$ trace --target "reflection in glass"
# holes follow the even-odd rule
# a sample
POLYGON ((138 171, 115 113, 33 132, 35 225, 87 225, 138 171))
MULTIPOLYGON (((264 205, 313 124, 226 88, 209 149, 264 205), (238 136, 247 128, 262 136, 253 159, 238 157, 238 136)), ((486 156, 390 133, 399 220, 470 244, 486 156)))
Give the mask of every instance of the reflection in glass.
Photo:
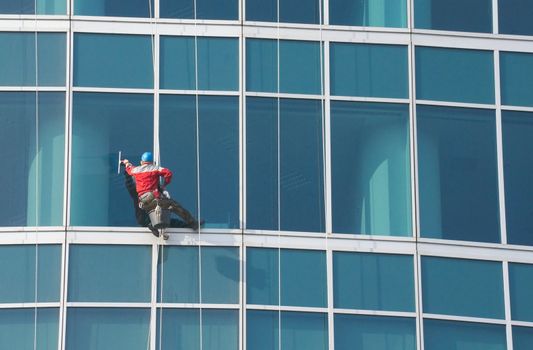
POLYGON ((498 3, 498 21, 499 33, 504 34, 527 35, 533 35, 533 21, 530 20, 533 18, 533 3, 529 0, 500 0, 498 3))
POLYGON ((509 263, 509 275, 510 295, 512 319, 522 321, 533 322, 533 300, 531 297, 531 292, 533 289, 533 265, 527 264, 509 263))
POLYGON ((59 309, 55 308, 25 308, 23 309, 0 309, 0 344, 3 349, 8 349, 27 350, 31 349, 48 350, 56 350, 58 346, 59 322, 59 309))
POLYGON ((246 290, 247 304, 278 305, 279 301, 278 295, 279 293, 278 287, 279 283, 278 272, 278 260, 279 258, 278 249, 260 248, 247 248, 246 253, 246 290))
POLYGON ((329 23, 333 25, 363 26, 380 27, 392 27, 405 28, 407 25, 407 0, 384 0, 380 1, 370 0, 329 0, 329 23))
POLYGON ((531 81, 533 81, 533 54, 529 53, 507 52, 500 52, 500 65, 501 87, 501 97, 503 105, 528 106, 533 108, 533 89, 531 89, 531 81))
POLYGON ((2 0, 0 3, 0 14, 4 14, 27 15, 31 14, 48 15, 62 15, 66 14, 66 0, 19 0, 15 1, 11 0, 2 0))
POLYGON ((277 80, 278 78, 278 72, 277 41, 268 39, 252 39, 248 38, 246 41, 246 91, 265 92, 277 92, 278 88, 277 80))
POLYGON ((457 349, 480 350, 506 350, 506 336, 505 325, 488 324, 440 320, 429 319, 425 319, 423 324, 424 328, 424 350, 444 350, 457 349))
POLYGON ((160 14, 161 18, 192 19, 228 20, 238 20, 238 0, 160 0, 160 14), (196 3, 196 12, 194 7, 196 3))
POLYGON ((143 17, 147 18, 151 17, 155 17, 154 12, 154 4, 155 0, 128 0, 127 5, 121 0, 74 0, 74 15, 91 16, 135 17, 143 17))
POLYGON ((246 0, 246 21, 279 22, 293 23, 320 24, 320 20, 322 1, 320 0, 279 0, 278 2, 270 0, 246 0))
POLYGON ((531 348, 531 344, 533 344, 533 327, 526 327, 512 326, 513 342, 513 350, 528 350, 531 348))
POLYGON ((262 350, 279 350, 279 313, 276 311, 252 310, 246 310, 246 335, 247 349, 262 350))
POLYGON ((467 1, 457 0, 414 0, 415 18, 415 27, 423 29, 445 30, 454 31, 473 32, 492 33, 492 0, 471 0, 467 1))

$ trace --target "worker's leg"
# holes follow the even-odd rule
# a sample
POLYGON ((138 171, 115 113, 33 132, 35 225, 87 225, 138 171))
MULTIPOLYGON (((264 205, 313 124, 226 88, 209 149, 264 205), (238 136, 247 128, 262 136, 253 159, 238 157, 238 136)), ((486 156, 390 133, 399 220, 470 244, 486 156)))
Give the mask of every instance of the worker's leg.
POLYGON ((198 223, 196 219, 191 215, 189 211, 182 207, 179 203, 172 199, 165 198, 160 200, 160 203, 163 208, 170 210, 179 216, 184 220, 188 227, 192 228, 196 231, 198 228, 198 223))

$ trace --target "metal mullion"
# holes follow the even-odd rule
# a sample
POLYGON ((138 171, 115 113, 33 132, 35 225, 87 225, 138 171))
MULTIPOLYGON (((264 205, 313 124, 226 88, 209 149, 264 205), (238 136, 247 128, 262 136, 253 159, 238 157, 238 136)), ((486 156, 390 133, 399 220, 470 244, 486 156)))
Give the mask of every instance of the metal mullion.
POLYGON ((417 252, 414 257, 415 273, 415 284, 416 308, 416 315, 417 345, 417 349, 424 350, 424 319, 423 302, 422 269, 421 256, 417 249, 417 252))
POLYGON ((352 96, 330 96, 330 99, 336 101, 362 102, 379 103, 387 103, 406 104, 412 101, 408 98, 386 98, 374 97, 352 96))
MULTIPOLYGON (((198 90, 198 95, 202 95, 225 96, 237 96, 241 95, 239 91, 227 91, 207 90, 198 90)), ((196 96, 196 90, 185 90, 165 89, 160 89, 159 93, 162 94, 171 94, 192 95, 196 96)))
POLYGON ((68 51, 67 68, 67 82, 68 86, 66 106, 67 112, 65 129, 66 127, 65 144, 66 142, 65 165, 65 192, 64 196, 65 214, 65 220, 64 220, 66 227, 65 236, 67 235, 67 231, 70 226, 70 215, 71 207, 70 209, 71 197, 71 184, 72 164, 71 160, 72 156, 71 152, 72 148, 73 118, 73 101, 74 91, 73 87, 74 65, 74 34, 70 28, 67 37, 68 42, 67 47, 68 51))
POLYGON ((154 94, 154 88, 115 88, 93 87, 72 87, 72 92, 85 92, 102 93, 106 93, 137 94, 154 94))
POLYGON ((493 28, 492 33, 494 34, 498 34, 499 32, 499 26, 498 7, 498 0, 492 0, 492 16, 493 28))
POLYGON ((61 337, 60 337, 58 342, 59 350, 65 349, 66 339, 67 316, 68 314, 67 301, 68 303, 68 284, 69 262, 69 258, 70 244, 65 241, 64 246, 64 263, 62 271, 62 283, 61 310, 60 308, 61 314, 60 321, 63 321, 59 325, 61 337))
POLYGON ((376 316, 381 317, 379 316, 393 317, 412 318, 416 318, 416 312, 408 312, 390 311, 374 310, 352 309, 335 308, 333 312, 340 314, 357 315, 376 316))
POLYGON ((39 86, 40 87, 32 86, 0 86, 0 92, 36 92, 37 90, 40 92, 66 92, 67 88, 64 86, 47 86, 43 87, 39 86))
POLYGON ((506 331, 507 350, 513 350, 512 327, 511 302, 510 289, 509 268, 509 264, 507 260, 503 260, 502 263, 503 292, 505 313, 506 331))
POLYGON ((416 105, 423 105, 438 106, 447 107, 466 108, 485 109, 494 110, 497 106, 494 104, 488 104, 468 103, 458 102, 446 101, 424 100, 419 100, 415 99, 416 105))
POLYGON ((515 111, 528 112, 533 113, 533 107, 519 106, 514 106, 504 105, 506 106, 501 105, 500 108, 502 111, 506 110, 511 111, 515 111))
POLYGON ((4 303, 0 304, 0 309, 35 309, 36 307, 43 308, 60 308, 60 302, 22 302, 20 303, 4 303))
POLYGON ((286 311, 293 312, 321 313, 326 314, 328 313, 328 307, 314 307, 292 306, 286 306, 282 305, 278 307, 278 305, 268 305, 248 304, 246 309, 253 310, 276 311, 281 310, 282 312, 286 311))
POLYGON ((329 248, 326 252, 326 263, 327 291, 327 300, 328 322, 328 339, 329 349, 335 349, 335 340, 334 336, 335 332, 334 326, 335 310, 334 300, 333 261, 333 250, 329 248))
POLYGON ((241 36, 239 39, 239 70, 240 74, 239 85, 239 160, 239 187, 240 191, 239 202, 239 221, 241 230, 244 230, 246 218, 246 171, 245 173, 246 166, 246 149, 245 145, 246 139, 246 122, 245 118, 246 114, 245 109, 246 105, 244 89, 245 91, 245 51, 246 47, 244 38, 241 36))
POLYGON ((218 304, 196 303, 165 303, 157 302, 157 309, 162 307, 166 309, 222 309, 235 310, 239 310, 240 306, 239 304, 218 304))
POLYGON ((80 308, 138 308, 151 309, 151 302, 67 302, 66 305, 67 307, 80 308))
POLYGON ((323 97, 321 95, 303 94, 287 93, 265 92, 245 92, 245 96, 257 97, 280 98, 305 99, 319 100, 323 97))
POLYGON ((533 328, 533 322, 529 321, 513 321, 511 322, 512 326, 516 326, 525 327, 533 328))
POLYGON ((156 349, 157 323, 157 307, 158 269, 159 244, 155 243, 152 246, 152 267, 151 290, 151 313, 149 330, 150 338, 150 349, 156 349))
POLYGON ((240 338, 242 343, 240 349, 251 350, 253 349, 247 349, 246 341, 247 337, 247 293, 246 289, 247 285, 247 281, 246 274, 247 268, 246 264, 247 260, 247 247, 243 241, 241 247, 242 251, 241 272, 241 301, 240 305, 241 311, 241 334, 240 338))
POLYGON ((322 112, 324 117, 323 123, 324 127, 323 133, 324 137, 323 141, 324 147, 324 188, 325 210, 325 231, 327 235, 333 232, 332 223, 332 195, 331 152, 331 108, 330 85, 330 41, 324 41, 322 54, 324 58, 323 61, 323 77, 321 77, 323 82, 323 97, 324 101, 323 106, 324 107, 322 112))
POLYGON ((459 322, 480 323, 487 324, 504 325, 506 324, 506 320, 488 318, 461 316, 452 315, 436 314, 427 313, 423 315, 425 319, 442 320, 459 322))

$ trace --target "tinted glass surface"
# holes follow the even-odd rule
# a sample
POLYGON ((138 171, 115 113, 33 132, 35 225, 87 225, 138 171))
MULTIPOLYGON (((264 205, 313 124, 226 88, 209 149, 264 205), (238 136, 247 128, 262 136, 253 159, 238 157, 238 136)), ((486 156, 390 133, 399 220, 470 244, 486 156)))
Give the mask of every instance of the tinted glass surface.
POLYGON ((235 304, 239 303, 239 284, 240 280, 239 271, 239 249, 236 247, 203 247, 200 252, 201 256, 202 286, 201 302, 206 303, 222 303, 235 304))
POLYGON ((278 0, 246 0, 246 13, 245 20, 250 21, 277 22, 277 10, 278 0))
POLYGON ((524 327, 512 326, 513 340, 513 350, 528 350, 533 342, 533 328, 528 327, 524 327))
POLYGON ((533 322, 533 300, 531 297, 531 291, 533 287, 533 265, 526 264, 510 263, 509 266, 509 280, 511 299, 511 303, 512 319, 515 320, 533 322))
POLYGON ((264 350, 279 350, 279 315, 277 311, 247 310, 246 315, 246 341, 247 349, 264 350))
POLYGON ((199 303, 199 251, 198 247, 190 246, 175 246, 173 247, 164 247, 159 250, 160 257, 158 261, 158 269, 157 294, 158 302, 162 302, 169 303, 199 303))
POLYGON ((500 52, 500 59, 501 93, 502 104, 506 105, 529 106, 533 106, 533 90, 531 87, 531 82, 533 79, 533 54, 513 52, 500 52))
POLYGON ((480 350, 506 350, 506 339, 505 326, 501 325, 463 322, 424 319, 424 350, 444 350, 457 349, 480 350))
POLYGON ((55 350, 58 348, 59 314, 59 309, 55 308, 25 308, 23 309, 0 309, 0 338, 2 347, 6 349, 29 350, 55 350))
POLYGON ((128 0, 127 5, 121 0, 76 0, 74 3, 74 15, 93 16, 138 17, 155 17, 154 12, 154 0, 128 0))
POLYGON ((484 242, 500 242, 499 221, 495 118, 494 111, 462 108, 419 106, 417 110, 420 215, 421 235, 425 237, 484 242))
POLYGON ((278 57, 277 53, 278 49, 278 44, 276 40, 262 39, 246 39, 246 91, 265 92, 278 92, 278 85, 277 81, 278 77, 278 57))
POLYGON ((498 2, 499 33, 505 34, 528 35, 533 35, 533 23, 530 18, 533 18, 533 4, 528 0, 502 0, 498 2))
POLYGON ((246 253, 246 296, 248 304, 278 305, 279 301, 278 292, 279 281, 278 260, 279 258, 278 249, 252 248, 247 248, 246 253))
POLYGON ((29 14, 38 14, 57 15, 66 14, 66 0, 16 0, 18 1, 10 0, 0 0, 0 14, 14 14, 18 15, 29 14), (34 10, 37 8, 37 11, 34 10))
POLYGON ((192 37, 181 37, 161 36, 160 41, 160 88, 167 89, 190 90, 196 89, 195 54, 195 39, 192 37))
POLYGON ((160 17, 163 18, 194 19, 194 8, 195 0, 160 0, 160 17))
POLYGON ((194 19, 232 20, 238 19, 238 0, 160 0, 160 14, 161 18, 194 19), (194 7, 196 4, 196 12, 194 7))
POLYGON ((279 55, 280 65, 279 70, 280 88, 280 92, 289 93, 321 94, 321 76, 323 69, 320 56, 321 48, 319 42, 300 41, 282 40, 279 44, 279 55))
POLYGON ((328 327, 327 314, 323 313, 297 312, 282 312, 281 317, 281 349, 295 349, 318 350, 324 350, 328 349, 328 327))
POLYGON ((279 22, 299 23, 320 24, 320 6, 322 6, 322 0, 279 0, 279 22))
POLYGON ((407 1, 403 0, 385 0, 381 1, 367 0, 329 0, 329 23, 335 25, 363 26, 382 27, 398 27, 405 28, 407 24, 407 1))
POLYGON ((456 31, 492 33, 492 0, 471 0, 467 1, 457 0, 414 0, 415 18, 415 28, 456 31))

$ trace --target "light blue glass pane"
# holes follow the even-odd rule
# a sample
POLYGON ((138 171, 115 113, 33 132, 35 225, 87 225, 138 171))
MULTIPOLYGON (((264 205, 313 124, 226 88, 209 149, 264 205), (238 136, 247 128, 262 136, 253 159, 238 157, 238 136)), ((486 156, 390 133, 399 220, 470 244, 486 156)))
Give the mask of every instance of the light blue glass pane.
POLYGON ((414 312, 415 308, 413 260, 413 256, 401 255, 334 252, 333 259, 334 304, 335 308, 414 312))
POLYGON ((279 0, 279 22, 298 23, 320 24, 320 14, 321 16, 320 6, 322 6, 322 0, 279 0))
POLYGON ((161 350, 200 350, 200 311, 197 309, 157 309, 156 349, 161 350))
POLYGON ((278 87, 277 84, 278 71, 277 62, 277 40, 259 39, 246 39, 246 91, 267 92, 277 92, 278 87))
POLYGON ((408 98, 408 76, 407 47, 394 45, 378 45, 335 43, 330 43, 330 73, 331 95, 377 97, 408 98))
POLYGON ((416 320, 412 318, 352 315, 336 314, 334 319, 335 329, 335 350, 365 349, 372 350, 416 350, 416 320))
POLYGON ((362 234, 371 234, 401 236, 411 236, 411 196, 409 148, 409 105, 331 101, 331 128, 332 140, 331 149, 333 228, 334 232, 362 234))
POLYGON ((71 245, 69 257, 68 300, 76 302, 149 302, 151 291, 151 246, 117 245, 71 245))
POLYGON ((407 17, 406 0, 383 0, 379 1, 371 0, 329 0, 329 23, 335 25, 363 26, 382 27, 398 27, 405 28, 407 25, 407 17))
POLYGON ((513 350, 530 350, 533 343, 533 328, 513 326, 512 328, 513 336, 513 350))
POLYGON ((467 1, 459 0, 414 0, 415 18, 415 28, 456 31, 492 33, 492 0, 471 0, 467 1))
POLYGON ((231 20, 237 20, 239 12, 238 10, 239 2, 238 0, 196 0, 196 19, 208 19, 231 20))
MULTIPOLYGON (((239 42, 237 38, 198 38, 198 88, 201 90, 225 90, 236 91, 240 88, 238 82, 239 76, 238 70, 239 64, 239 42)), ((215 3, 223 3, 219 0, 211 0, 215 3)))
POLYGON ((141 88, 153 88, 153 76, 152 41, 150 36, 144 35, 126 35, 77 33, 74 38, 74 85, 88 87, 141 88))
POLYGON ((247 291, 246 295, 248 304, 278 305, 279 301, 278 296, 279 288, 278 259, 279 255, 277 249, 247 248, 246 254, 246 283, 247 291))
POLYGON ((195 0, 160 0, 160 17, 163 18, 194 19, 194 8, 195 0))
POLYGON ((533 184, 530 176, 533 172, 533 164, 526 155, 529 150, 533 149, 533 113, 506 111, 502 111, 503 144, 505 191, 506 219, 507 231, 507 242, 511 244, 533 245, 533 222, 531 219, 531 198, 533 198, 533 184))
POLYGON ((35 14, 35 0, 20 0, 16 1, 12 0, 0 0, 0 13, 3 14, 35 14))
POLYGON ((420 217, 421 233, 423 237, 484 242, 500 242, 496 148, 495 111, 491 110, 443 107, 417 106, 417 116, 420 205, 420 217))
POLYGON ((202 287, 201 302, 205 303, 226 304, 239 304, 239 284, 240 280, 239 273, 239 249, 236 247, 202 247, 200 252, 201 256, 201 269, 202 287))
POLYGON ((246 155, 247 159, 246 168, 247 177, 246 186, 247 208, 246 212, 247 216, 246 226, 251 229, 278 230, 278 134, 277 99, 247 97, 246 102, 246 155))
POLYGON ((317 42, 282 40, 279 44, 280 74, 280 92, 287 93, 321 94, 321 77, 320 44, 317 42))
POLYGON ((33 92, 5 92, 0 94, 0 125, 0 148, 10 151, 5 154, 4 161, 10 164, 10 170, 0 173, 0 181, 3 185, 4 196, 11 199, 0 204, 0 226, 33 226, 37 224, 41 226, 57 226, 63 223, 64 136, 65 106, 65 94, 61 92, 41 92, 37 95, 33 92), (37 97, 39 102, 38 114, 36 112, 36 101, 37 97), (40 144, 36 148, 37 137, 40 144))
POLYGON ((196 88, 195 77, 195 54, 194 50, 195 42, 193 37, 178 37, 162 36, 160 42, 160 87, 165 89, 193 90, 196 88))
POLYGON ((24 309, 0 309, 0 345, 2 349, 31 350, 55 350, 58 348, 59 320, 59 309, 55 308, 40 308, 38 309, 30 308, 24 309))
POLYGON ((136 226, 133 202, 124 185, 124 176, 117 173, 118 150, 123 150, 122 157, 137 163, 142 153, 152 149, 153 121, 153 96, 141 94, 91 93, 75 93, 73 97, 73 113, 71 221, 72 225, 87 226, 136 226))
POLYGON ((66 15, 66 0, 37 0, 37 14, 56 15, 66 15))
POLYGON ((323 164, 322 123, 321 102, 316 100, 280 99, 280 106, 280 181, 280 216, 281 230, 293 231, 324 232, 324 219, 323 164))
POLYGON ((422 266, 423 310, 427 313, 504 319, 502 267, 500 262, 433 257, 422 257, 422 266))
POLYGON ((249 21, 277 22, 277 0, 246 0, 246 7, 245 5, 246 12, 246 20, 249 21))
POLYGON ((210 310, 202 309, 202 345, 201 350, 239 350, 239 310, 210 310))
POLYGON ((199 96, 199 130, 200 138, 199 142, 200 162, 200 187, 201 219, 205 220, 205 227, 234 228, 239 228, 239 98, 232 96, 199 96))
POLYGON ((328 323, 327 314, 323 313, 293 312, 282 312, 281 317, 281 349, 290 350, 304 349, 307 350, 324 350, 328 349, 328 323))
POLYGON ((166 303, 197 303, 199 300, 199 251, 198 247, 185 247, 171 246, 162 248, 159 253, 160 257, 158 264, 158 276, 157 293, 158 301, 161 302, 161 288, 163 288, 162 301, 166 303), (162 255, 163 267, 161 264, 161 253, 162 255), (163 272, 163 280, 161 280, 161 272, 163 272))
POLYGON ((499 33, 506 34, 529 35, 533 35, 533 23, 530 18, 533 18, 533 5, 530 0, 500 0, 498 3, 498 8, 499 20, 498 18, 499 33))
MULTIPOLYGON (((533 90, 531 87, 531 81, 533 81, 533 54, 512 52, 500 52, 500 59, 501 91, 502 104, 506 105, 529 106, 533 106, 533 90)), ((533 8, 533 3, 531 7, 533 8)))
POLYGON ((145 350, 150 342, 149 337, 150 309, 130 308, 68 308, 67 315, 66 350, 116 350, 120 349, 137 350, 145 350))
POLYGON ((247 349, 262 350, 278 350, 279 346, 279 315, 277 311, 269 311, 247 310, 246 315, 246 320, 247 328, 246 337, 247 349))
POLYGON ((290 306, 327 307, 326 255, 324 251, 299 250, 285 249, 281 251, 281 305, 290 306))
POLYGON ((515 320, 533 322, 533 298, 531 298, 531 292, 533 289, 533 265, 524 264, 510 263, 509 266, 509 279, 511 299, 511 303, 512 319, 515 320))
POLYGON ((35 245, 5 245, 0 247, 0 285, 0 303, 9 303, 52 302, 58 302, 60 298, 61 249, 60 245, 37 245, 37 249, 35 245), (38 260, 38 277, 35 273, 35 263, 36 257, 38 260), (36 301, 35 296, 35 288, 37 282, 38 296, 36 301))
POLYGON ((0 66, 0 85, 7 86, 35 86, 36 82, 35 61, 38 60, 38 86, 65 86, 66 56, 66 35, 63 33, 38 33, 36 42, 35 33, 19 33, 5 32, 0 34, 0 66), (38 53, 36 57, 35 50, 36 46, 38 53))
POLYGON ((74 15, 93 16, 136 17, 154 17, 154 0, 128 0, 127 5, 121 0, 74 0, 74 15))
POLYGON ((506 338, 505 325, 475 323, 426 319, 424 322, 424 350, 448 350, 452 349, 461 350, 506 350, 506 338))
POLYGON ((416 99, 462 102, 481 103, 494 104, 494 80, 493 53, 490 51, 468 50, 444 48, 416 47, 416 99))

